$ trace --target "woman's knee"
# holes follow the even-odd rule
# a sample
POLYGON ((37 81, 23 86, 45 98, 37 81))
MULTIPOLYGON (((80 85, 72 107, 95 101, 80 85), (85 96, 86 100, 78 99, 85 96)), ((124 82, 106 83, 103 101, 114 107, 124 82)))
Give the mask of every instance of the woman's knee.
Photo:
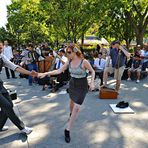
POLYGON ((74 109, 76 112, 80 112, 80 105, 75 104, 74 109))

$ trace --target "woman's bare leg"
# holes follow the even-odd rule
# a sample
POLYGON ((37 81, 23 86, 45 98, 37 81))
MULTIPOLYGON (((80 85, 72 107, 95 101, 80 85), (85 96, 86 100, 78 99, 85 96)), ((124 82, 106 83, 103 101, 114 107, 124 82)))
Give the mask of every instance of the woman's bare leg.
POLYGON ((77 117, 80 110, 80 105, 79 104, 75 104, 74 102, 74 105, 70 119, 68 123, 68 125, 66 129, 69 131, 70 131, 77 117))
POLYGON ((70 106, 69 104, 70 109, 70 113, 72 113, 74 105, 74 103, 72 99, 70 101, 70 106))

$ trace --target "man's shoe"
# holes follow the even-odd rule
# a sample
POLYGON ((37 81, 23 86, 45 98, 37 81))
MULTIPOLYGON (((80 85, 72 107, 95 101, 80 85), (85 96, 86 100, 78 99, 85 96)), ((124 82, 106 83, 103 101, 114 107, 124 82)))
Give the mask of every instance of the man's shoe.
POLYGON ((27 127, 23 127, 25 128, 21 130, 21 133, 23 133, 27 135, 29 135, 33 130, 34 129, 27 127))
POLYGON ((136 83, 139 83, 140 81, 141 80, 137 80, 136 83))
POLYGON ((0 132, 3 132, 8 130, 10 128, 8 126, 4 126, 1 130, 0 128, 0 132))
POLYGON ((65 136, 65 141, 66 143, 70 143, 71 138, 70 137, 70 130, 69 132, 66 128, 64 132, 65 136))
POLYGON ((116 106, 116 107, 120 107, 123 103, 124 105, 124 101, 119 102, 116 106))
POLYGON ((128 78, 127 81, 131 81, 131 78, 128 78))
POLYGON ((123 103, 125 104, 120 105, 119 109, 120 108, 126 108, 130 105, 129 104, 128 102, 123 103))
POLYGON ((121 101, 123 102, 119 102, 116 106, 116 107, 121 108, 126 108, 130 105, 129 104, 128 102, 121 101))

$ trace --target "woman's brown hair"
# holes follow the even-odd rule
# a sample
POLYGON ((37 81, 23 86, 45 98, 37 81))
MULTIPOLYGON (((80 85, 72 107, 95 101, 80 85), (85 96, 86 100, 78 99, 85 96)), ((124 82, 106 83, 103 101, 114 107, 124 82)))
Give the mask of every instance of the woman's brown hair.
POLYGON ((82 58, 82 53, 78 45, 77 45, 73 43, 72 43, 68 45, 66 49, 66 53, 69 48, 74 52, 75 52, 78 57, 82 58))

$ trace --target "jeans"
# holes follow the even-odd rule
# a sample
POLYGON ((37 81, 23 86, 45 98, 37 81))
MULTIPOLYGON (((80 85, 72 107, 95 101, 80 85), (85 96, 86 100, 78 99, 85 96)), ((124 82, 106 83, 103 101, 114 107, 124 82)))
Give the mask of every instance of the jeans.
MULTIPOLYGON (((27 69, 30 71, 35 70, 33 71, 38 71, 38 68, 36 64, 32 63, 27 65, 27 69)), ((28 77, 29 85, 32 85, 33 80, 32 76, 30 76, 28 77)), ((37 81, 37 77, 36 76, 35 81, 37 81)))
POLYGON ((144 62, 142 66, 142 71, 146 71, 146 68, 148 68, 148 61, 146 62, 144 62))

